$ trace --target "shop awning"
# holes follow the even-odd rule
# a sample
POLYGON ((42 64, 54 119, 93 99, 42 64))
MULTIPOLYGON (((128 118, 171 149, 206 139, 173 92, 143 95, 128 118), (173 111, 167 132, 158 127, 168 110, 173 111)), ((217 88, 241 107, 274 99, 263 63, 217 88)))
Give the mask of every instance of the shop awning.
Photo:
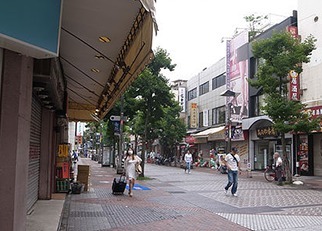
POLYGON ((221 127, 210 128, 195 134, 190 135, 196 138, 208 138, 208 136, 212 134, 216 134, 216 133, 224 131, 225 127, 226 126, 219 126, 221 127))
POLYGON ((69 0, 63 2, 61 26, 59 59, 64 76, 66 80, 67 113, 69 120, 83 121, 87 121, 103 119, 117 101, 128 87, 138 76, 153 57, 152 47, 153 31, 153 26, 155 26, 154 10, 154 0, 130 1, 111 0, 107 1, 69 0))
POLYGON ((264 122, 268 125, 271 125, 272 123, 272 121, 268 116, 264 115, 265 116, 250 117, 252 118, 243 119, 242 122, 242 130, 248 130, 256 123, 260 122, 264 122))

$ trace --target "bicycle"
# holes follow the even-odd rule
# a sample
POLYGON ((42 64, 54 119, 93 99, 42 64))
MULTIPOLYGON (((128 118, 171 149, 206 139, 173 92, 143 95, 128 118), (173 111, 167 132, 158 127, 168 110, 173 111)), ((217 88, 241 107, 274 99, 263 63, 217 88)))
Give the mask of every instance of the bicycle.
MULTIPOLYGON (((272 182, 277 180, 276 176, 276 172, 275 168, 270 167, 272 166, 267 166, 265 171, 264 172, 264 177, 268 182, 272 182)), ((285 173, 283 169, 282 171, 282 178, 284 182, 285 180, 285 173)))

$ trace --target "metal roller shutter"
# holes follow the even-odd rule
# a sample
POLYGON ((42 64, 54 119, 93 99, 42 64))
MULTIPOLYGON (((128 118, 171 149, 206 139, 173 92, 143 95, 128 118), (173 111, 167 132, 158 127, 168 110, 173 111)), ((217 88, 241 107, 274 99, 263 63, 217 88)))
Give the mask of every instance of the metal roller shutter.
POLYGON ((30 132, 30 144, 29 157, 28 180, 27 202, 27 206, 28 212, 38 199, 39 183, 39 174, 40 154, 41 132, 41 106, 39 102, 33 96, 32 103, 31 123, 30 132))

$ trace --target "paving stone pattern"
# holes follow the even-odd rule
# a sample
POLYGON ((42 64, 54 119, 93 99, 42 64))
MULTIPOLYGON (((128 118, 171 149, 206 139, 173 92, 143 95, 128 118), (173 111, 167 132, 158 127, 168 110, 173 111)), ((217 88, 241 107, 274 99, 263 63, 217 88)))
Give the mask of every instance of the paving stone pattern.
POLYGON ((69 194, 65 203, 60 231, 76 231, 133 230, 148 231, 203 230, 281 230, 321 230, 322 222, 322 191, 311 189, 305 186, 292 186, 288 185, 280 186, 265 181, 263 177, 259 175, 253 178, 247 178, 246 174, 239 177, 238 197, 224 194, 224 187, 227 182, 227 176, 211 169, 193 169, 191 174, 186 174, 183 169, 149 164, 145 165, 145 175, 153 179, 139 182, 138 183, 152 190, 135 190, 132 198, 127 196, 127 190, 124 195, 117 196, 112 194, 111 189, 113 178, 118 176, 114 168, 102 167, 96 162, 83 158, 80 163, 90 165, 91 170, 89 191, 78 194, 69 194))

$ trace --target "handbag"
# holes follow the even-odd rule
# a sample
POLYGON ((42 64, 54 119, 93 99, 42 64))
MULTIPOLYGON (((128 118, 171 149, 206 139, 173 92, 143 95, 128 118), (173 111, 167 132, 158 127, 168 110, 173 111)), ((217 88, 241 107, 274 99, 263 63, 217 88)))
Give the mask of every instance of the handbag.
MULTIPOLYGON (((137 162, 135 165, 135 169, 136 173, 140 175, 141 173, 142 175, 142 168, 140 164, 140 162, 137 162)), ((139 159, 135 157, 136 161, 137 160, 139 159)))
POLYGON ((136 173, 138 174, 142 174, 142 168, 140 164, 138 162, 135 167, 136 173))

